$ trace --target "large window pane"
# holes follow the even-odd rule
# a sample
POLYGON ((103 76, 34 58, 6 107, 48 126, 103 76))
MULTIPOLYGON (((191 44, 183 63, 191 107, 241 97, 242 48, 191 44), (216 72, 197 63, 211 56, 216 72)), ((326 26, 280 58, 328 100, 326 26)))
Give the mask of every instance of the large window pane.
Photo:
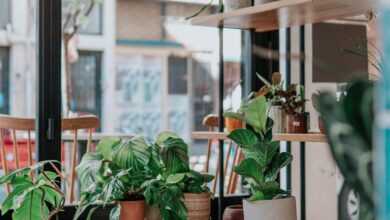
POLYGON ((10 4, 10 0, 0 0, 0 29, 5 29, 8 24, 9 24, 11 19, 10 20, 11 15, 10 10, 11 12, 10 4))

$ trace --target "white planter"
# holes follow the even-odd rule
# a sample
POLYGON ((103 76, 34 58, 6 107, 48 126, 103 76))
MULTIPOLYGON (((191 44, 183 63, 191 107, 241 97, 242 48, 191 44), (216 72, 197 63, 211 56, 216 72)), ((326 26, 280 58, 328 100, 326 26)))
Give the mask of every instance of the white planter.
POLYGON ((251 6, 252 2, 252 0, 224 0, 224 11, 226 12, 242 8, 249 7, 251 6))
POLYGON ((273 120, 274 124, 273 129, 272 127, 273 134, 281 133, 285 133, 286 131, 286 116, 280 105, 272 105, 270 108, 269 117, 273 120))
POLYGON ((262 201, 250 202, 246 200, 243 201, 244 215, 244 220, 297 220, 296 207, 296 202, 294 197, 291 197, 283 199, 267 200, 262 201))
POLYGON ((254 5, 259 5, 272 2, 273 2, 278 0, 255 0, 254 3, 254 5))

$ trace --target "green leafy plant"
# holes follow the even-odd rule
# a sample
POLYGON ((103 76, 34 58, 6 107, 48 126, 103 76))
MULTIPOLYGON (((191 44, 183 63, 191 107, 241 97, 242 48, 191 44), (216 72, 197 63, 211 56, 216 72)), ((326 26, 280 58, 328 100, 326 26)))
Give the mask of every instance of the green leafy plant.
POLYGON ((373 107, 374 103, 373 97, 374 87, 373 83, 368 81, 356 81, 347 86, 346 93, 339 100, 333 93, 323 92, 319 97, 319 108, 320 114, 324 122, 326 133, 334 158, 348 185, 351 186, 360 197, 360 219, 369 220, 374 218, 374 195, 373 172, 373 123, 375 120, 373 107))
POLYGON ((286 196, 289 194, 281 189, 277 180, 278 175, 281 169, 291 163, 292 159, 291 153, 283 152, 279 152, 279 142, 275 141, 272 141, 272 128, 273 124, 272 119, 267 117, 267 108, 268 104, 264 96, 259 96, 248 103, 247 110, 251 110, 251 114, 247 114, 244 116, 245 120, 253 129, 238 129, 229 134, 228 137, 241 147, 244 153, 245 158, 239 165, 235 167, 235 172, 244 177, 249 184, 252 195, 249 200, 252 201, 273 199, 286 196))
POLYGON ((53 218, 58 212, 62 211, 65 202, 64 195, 57 181, 59 177, 57 173, 45 170, 45 166, 50 165, 55 166, 56 161, 43 161, 33 166, 17 170, 7 175, 0 178, 0 185, 6 184, 10 184, 12 190, 1 204, 1 211, 3 215, 12 210, 12 219, 15 220, 37 220, 35 219, 49 220, 53 218))
POLYGON ((154 206, 158 206, 163 220, 183 220, 187 219, 187 211, 183 201, 184 193, 198 193, 209 192, 207 185, 213 178, 212 176, 199 173, 190 169, 188 154, 188 145, 179 137, 175 134, 170 132, 163 132, 158 137, 156 141, 151 148, 154 153, 151 154, 154 165, 158 169, 155 169, 157 175, 152 179, 144 183, 145 191, 144 195, 148 204, 154 206))
POLYGON ((265 84, 256 94, 256 96, 265 96, 269 102, 273 105, 281 105, 283 101, 282 96, 284 92, 283 87, 283 83, 281 73, 277 72, 276 72, 272 74, 272 78, 271 82, 270 82, 259 74, 257 72, 257 77, 265 84))
MULTIPOLYGON (((110 138, 102 140, 98 145, 95 153, 86 153, 77 169, 80 181, 81 195, 79 206, 74 219, 78 219, 85 211, 89 206, 97 205, 94 209, 90 209, 89 216, 90 218, 95 208, 100 205, 103 206, 115 203, 121 201, 130 201, 143 200, 143 191, 142 184, 153 177, 147 165, 150 163, 150 151, 149 146, 143 137, 135 137, 127 140, 123 140, 116 138, 110 138)), ((120 207, 118 203, 111 213, 111 218, 119 217, 120 207)))

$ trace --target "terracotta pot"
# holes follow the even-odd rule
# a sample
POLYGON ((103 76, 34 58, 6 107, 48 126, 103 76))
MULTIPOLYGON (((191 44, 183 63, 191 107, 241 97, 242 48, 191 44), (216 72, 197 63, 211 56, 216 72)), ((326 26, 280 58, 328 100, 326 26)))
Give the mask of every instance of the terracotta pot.
POLYGON ((296 202, 294 197, 291 197, 283 199, 267 200, 262 201, 250 202, 246 200, 243 201, 244 215, 245 220, 297 220, 296 207, 296 202))
POLYGON ((280 105, 272 105, 270 108, 269 117, 273 120, 274 124, 272 130, 274 134, 281 133, 285 133, 286 131, 286 118, 285 114, 280 105))
POLYGON ((209 193, 202 193, 198 194, 186 193, 184 195, 184 202, 186 206, 188 213, 188 220, 209 220, 210 218, 211 201, 209 193))
POLYGON ((121 209, 120 214, 120 220, 144 220, 145 216, 145 204, 144 200, 141 200, 137 201, 126 201, 120 202, 121 209))
POLYGON ((291 114, 287 115, 287 133, 307 133, 308 129, 308 121, 309 117, 308 113, 302 113, 300 114, 291 114))
POLYGON ((325 132, 325 126, 323 121, 321 117, 318 117, 318 123, 320 132, 324 134, 325 132))
POLYGON ((245 127, 243 125, 243 122, 240 120, 232 118, 225 118, 225 126, 227 130, 229 133, 237 129, 245 127))
POLYGON ((224 0, 224 11, 226 12, 239 9, 241 8, 250 7, 252 3, 252 0, 224 0))
POLYGON ((244 215, 243 206, 241 205, 235 205, 233 206, 229 206, 225 209, 223 217, 223 220, 244 220, 244 215))

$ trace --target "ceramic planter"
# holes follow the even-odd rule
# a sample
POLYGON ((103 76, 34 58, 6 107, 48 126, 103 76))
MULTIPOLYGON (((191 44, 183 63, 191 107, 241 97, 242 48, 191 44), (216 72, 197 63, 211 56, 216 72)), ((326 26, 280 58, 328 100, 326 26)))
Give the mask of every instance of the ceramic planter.
POLYGON ((227 130, 229 133, 237 129, 245 127, 243 125, 243 122, 240 120, 232 118, 225 118, 225 126, 227 130))
POLYGON ((267 200, 262 201, 250 202, 246 200, 243 201, 244 215, 245 220, 297 220, 296 207, 296 202, 294 197, 291 197, 283 199, 267 200))
POLYGON ((126 201, 120 202, 121 209, 120 212, 120 220, 144 220, 145 216, 145 204, 144 200, 140 200, 136 201, 126 201))
POLYGON ((239 9, 241 8, 250 7, 252 3, 252 0, 224 0, 224 11, 226 12, 239 9))
POLYGON ((307 133, 308 129, 308 125, 309 115, 308 113, 302 113, 300 114, 288 114, 287 117, 287 133, 307 133))
POLYGON ((280 105, 272 105, 270 108, 269 117, 273 119, 274 125, 272 129, 274 134, 279 133, 285 133, 286 129, 286 127, 285 129, 286 119, 285 114, 280 105))
POLYGON ((244 220, 244 215, 243 206, 241 205, 232 205, 234 206, 230 206, 225 209, 223 217, 223 220, 244 220))
POLYGON ((188 220, 208 220, 210 219, 211 205, 210 193, 202 193, 198 194, 186 193, 184 195, 184 202, 186 206, 188 213, 188 220))

